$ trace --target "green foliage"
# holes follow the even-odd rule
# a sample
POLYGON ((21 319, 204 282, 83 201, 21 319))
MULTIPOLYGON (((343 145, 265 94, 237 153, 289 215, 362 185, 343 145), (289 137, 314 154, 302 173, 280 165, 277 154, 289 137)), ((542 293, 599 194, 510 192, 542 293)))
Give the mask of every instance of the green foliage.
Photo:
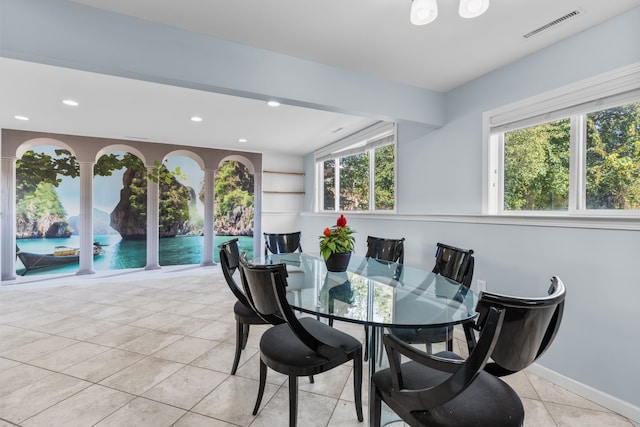
POLYGON ((68 176, 73 178, 79 176, 79 167, 74 156, 67 150, 58 149, 55 151, 56 157, 43 153, 35 152, 31 150, 24 153, 22 157, 16 161, 16 186, 17 198, 20 199, 26 194, 34 192, 40 183, 48 183, 57 188, 62 180, 57 176, 68 176))
POLYGON ((340 209, 345 210, 369 210, 369 153, 362 153, 339 159, 340 167, 340 209))
POLYGON ((534 210, 567 209, 568 205, 569 179, 569 158, 570 152, 569 119, 534 126, 505 133, 504 207, 508 210, 534 210))
MULTIPOLYGON (((591 209, 640 209, 640 103, 634 103, 586 114, 586 208, 591 209)), ((569 118, 505 133, 505 186, 504 197, 505 209, 516 210, 568 209, 569 169, 569 118)))
POLYGON ((55 157, 44 153, 35 152, 31 150, 26 152, 22 157, 16 161, 16 214, 36 221, 52 214, 66 220, 66 213, 58 198, 55 188, 59 186, 61 179, 57 177, 61 175, 76 177, 79 173, 79 166, 69 151, 60 149, 55 151, 55 157))
POLYGON ((215 195, 215 217, 229 217, 236 207, 253 207, 254 203, 254 179, 245 166, 236 161, 227 161, 222 163, 216 174, 214 193, 215 195))
POLYGON ((393 143, 374 149, 374 170, 370 170, 370 151, 336 159, 327 160, 323 162, 323 178, 324 210, 333 210, 336 206, 336 192, 335 188, 336 180, 336 170, 335 165, 337 160, 339 165, 338 170, 340 181, 340 210, 370 210, 370 198, 373 198, 374 204, 373 209, 380 210, 392 210, 395 206, 395 147, 393 143), (370 173, 374 173, 374 195, 370 190, 370 173))
POLYGON ((395 178, 394 168, 395 164, 394 157, 394 145, 386 145, 375 150, 375 170, 374 174, 375 190, 375 209, 382 210, 390 210, 394 209, 395 178))
POLYGON ((640 103, 634 103, 593 113, 587 115, 587 207, 595 209, 640 209, 640 103))
MULTIPOLYGON (((158 161, 154 161, 154 166, 149 173, 143 162, 136 156, 130 153, 124 155, 108 154, 100 157, 94 167, 94 175, 111 176, 114 170, 126 169, 132 175, 128 198, 133 213, 142 221, 146 219, 147 189, 147 178, 160 185, 160 230, 168 231, 174 229, 176 224, 185 224, 189 219, 189 205, 190 195, 188 189, 178 184, 177 177, 184 177, 178 166, 173 172, 158 161)), ((51 214, 56 214, 65 219, 66 215, 55 193, 55 189, 61 181, 60 175, 74 178, 79 176, 79 166, 75 158, 68 150, 55 150, 55 157, 40 152, 28 151, 16 163, 17 213, 25 215, 29 218, 38 218, 51 214)))
MULTIPOLYGON (((159 231, 169 233, 176 229, 176 225, 181 226, 188 222, 190 217, 189 203, 190 197, 188 188, 179 184, 175 176, 180 173, 177 167, 175 173, 168 170, 165 165, 155 162, 151 174, 147 174, 147 170, 143 163, 138 157, 128 154, 120 161, 123 167, 127 167, 129 173, 133 174, 129 188, 129 201, 132 211, 143 221, 146 217, 147 195, 147 178, 159 184, 159 192, 160 196, 159 205, 159 231)), ((109 162, 114 161, 110 158, 109 162)))
POLYGON ((173 226, 177 224, 181 227, 189 221, 190 217, 190 211, 189 207, 190 195, 188 187, 179 185, 174 175, 168 173, 165 166, 161 166, 158 172, 159 176, 163 177, 159 184, 160 193, 162 196, 159 202, 160 230, 167 232, 171 231, 173 226))
POLYGON ((323 166, 323 172, 324 180, 323 184, 324 192, 324 202, 323 206, 324 210, 331 210, 335 209, 336 198, 335 185, 335 159, 332 159, 324 161, 323 166))
POLYGON ((16 207, 16 212, 28 218, 37 220, 52 215, 62 218, 66 218, 66 213, 60 202, 53 183, 49 182, 42 182, 37 184, 33 192, 25 193, 22 198, 18 199, 16 207))

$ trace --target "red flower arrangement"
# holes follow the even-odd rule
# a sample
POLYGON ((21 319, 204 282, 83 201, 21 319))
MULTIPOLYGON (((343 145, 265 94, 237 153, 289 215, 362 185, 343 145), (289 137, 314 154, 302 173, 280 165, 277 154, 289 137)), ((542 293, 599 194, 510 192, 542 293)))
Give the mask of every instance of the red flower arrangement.
POLYGON ((355 239, 353 235, 354 231, 347 225, 347 221, 344 215, 340 215, 335 226, 325 229, 322 236, 319 236, 320 242, 320 253, 326 261, 332 253, 337 253, 352 252, 354 248, 355 239))

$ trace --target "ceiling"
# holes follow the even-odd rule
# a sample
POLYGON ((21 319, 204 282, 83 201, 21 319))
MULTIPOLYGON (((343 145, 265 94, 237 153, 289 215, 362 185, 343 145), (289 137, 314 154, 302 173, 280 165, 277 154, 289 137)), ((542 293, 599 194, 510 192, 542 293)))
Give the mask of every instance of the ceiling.
POLYGON ((153 142, 260 152, 285 152, 295 155, 304 155, 374 123, 373 119, 286 105, 273 108, 262 101, 123 78, 15 60, 0 58, 1 79, 0 126, 2 128, 153 142), (80 103, 76 108, 61 103, 66 99, 72 99, 80 103), (15 120, 14 115, 27 116, 29 121, 15 120), (197 115, 204 120, 196 123, 189 119, 197 115))
MULTIPOLYGON (((355 71, 440 92, 447 91, 638 6, 638 0, 493 0, 489 9, 482 17, 468 20, 457 16, 457 0, 439 0, 439 15, 435 22, 418 28, 409 23, 410 0, 234 0, 73 0, 78 3, 309 60, 355 71), (575 10, 580 14, 528 39, 523 35, 575 10)), ((0 126, 7 128, 257 151, 269 151, 305 154, 373 123, 371 119, 284 105, 273 109, 260 101, 0 58, 1 80, 0 126), (60 104, 65 97, 81 102, 77 108, 60 104), (16 121, 14 115, 30 116, 29 122, 16 121), (195 114, 205 119, 197 124, 188 119, 195 114)))

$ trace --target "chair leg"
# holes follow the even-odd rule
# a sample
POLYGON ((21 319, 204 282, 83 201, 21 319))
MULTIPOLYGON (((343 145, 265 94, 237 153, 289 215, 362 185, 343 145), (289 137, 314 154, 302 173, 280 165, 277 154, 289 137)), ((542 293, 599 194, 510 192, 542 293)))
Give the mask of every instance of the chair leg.
POLYGON ((354 359, 354 397, 358 421, 363 422, 362 397, 362 375, 363 364, 362 351, 360 350, 355 353, 354 359))
POLYGON ((243 324, 243 332, 242 349, 244 350, 246 346, 248 339, 249 334, 250 326, 249 324, 243 324))
POLYGON ((231 372, 231 375, 235 375, 239 362, 242 350, 244 348, 243 343, 243 324, 237 321, 236 322, 236 344, 234 360, 231 372))
POLYGON ((289 427, 296 427, 297 423, 297 413, 298 391, 298 377, 291 375, 289 377, 289 427))
POLYGON ((383 339, 382 339, 384 332, 384 328, 378 328, 378 332, 377 339, 378 347, 376 355, 376 357, 378 361, 379 366, 382 367, 384 348, 383 339))
POLYGON ((366 324, 364 327, 365 331, 365 336, 364 355, 364 361, 368 361, 369 341, 369 328, 366 324))
POLYGON ((375 386, 373 383, 371 383, 369 392, 373 395, 373 403, 369 409, 370 411, 370 417, 371 423, 370 427, 381 427, 381 399, 375 386))
POLYGON ((266 384, 267 368, 266 364, 261 360, 260 363, 260 368, 259 387, 258 394, 255 406, 253 412, 253 416, 257 415, 261 402, 266 384))

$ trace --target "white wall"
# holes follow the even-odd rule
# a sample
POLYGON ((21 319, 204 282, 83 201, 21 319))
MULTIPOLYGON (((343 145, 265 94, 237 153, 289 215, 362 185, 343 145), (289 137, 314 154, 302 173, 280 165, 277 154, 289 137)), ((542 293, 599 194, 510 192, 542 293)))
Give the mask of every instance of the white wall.
MULTIPOLYGON (((304 191, 304 177, 303 158, 300 156, 267 153, 263 154, 263 170, 275 172, 293 172, 291 173, 263 173, 262 222, 262 232, 271 233, 286 233, 299 231, 301 227, 299 214, 303 209, 304 194, 291 194, 304 191), (278 193, 270 193, 270 191, 278 191, 278 193)), ((253 237, 262 239, 262 235, 253 237)), ((261 247, 265 244, 262 240, 261 247)))
MULTIPOLYGON (((600 403, 640 420, 640 369, 637 362, 640 351, 640 336, 636 324, 640 294, 640 279, 636 266, 640 257, 640 231, 634 231, 545 226, 531 226, 483 223, 481 214, 482 198, 482 112, 487 110, 640 61, 640 8, 584 32, 492 73, 446 94, 447 122, 441 129, 427 133, 417 126, 400 122, 398 137, 398 216, 347 215, 350 223, 357 231, 357 252, 364 253, 367 234, 388 237, 407 237, 405 263, 432 268, 435 245, 438 241, 474 249, 476 253, 475 279, 486 279, 489 290, 524 296, 543 295, 551 275, 560 275, 567 287, 567 306, 560 332, 550 351, 539 360, 541 365, 570 380, 562 384, 593 398, 592 387, 600 392, 596 397, 600 403), (420 214, 445 214, 437 220, 420 214), (468 215, 461 217, 451 216, 447 223, 447 215, 468 215)), ((332 215, 302 214, 303 243, 311 252, 322 229, 335 220, 332 215)), ((305 161, 306 171, 312 170, 314 160, 308 155, 305 161)), ((308 198, 312 189, 312 178, 306 177, 308 198)))

